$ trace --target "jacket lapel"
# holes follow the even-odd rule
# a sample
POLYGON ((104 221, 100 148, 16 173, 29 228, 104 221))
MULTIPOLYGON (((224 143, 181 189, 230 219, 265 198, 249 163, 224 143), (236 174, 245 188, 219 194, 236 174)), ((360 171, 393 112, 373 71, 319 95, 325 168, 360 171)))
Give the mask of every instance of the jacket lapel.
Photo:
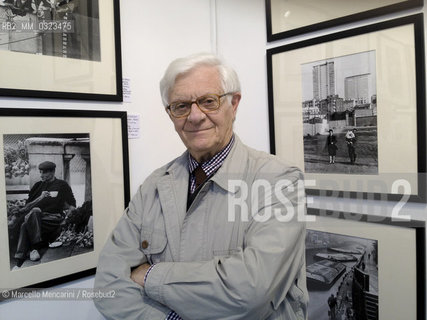
POLYGON ((174 161, 164 176, 159 179, 157 183, 157 188, 164 218, 166 230, 169 246, 171 250, 173 261, 179 261, 180 236, 182 223, 186 213, 186 207, 189 176, 187 164, 187 151, 180 157, 175 161, 174 161))
MULTIPOLYGON (((167 237, 173 260, 174 261, 179 261, 180 243, 180 237, 182 224, 186 215, 187 209, 188 183, 189 179, 188 164, 188 152, 186 151, 180 157, 175 160, 167 170, 164 176, 159 179, 157 183, 157 188, 164 217, 167 237)), ((230 153, 219 170, 211 179, 215 183, 228 192, 235 193, 237 192, 236 188, 230 188, 229 183, 230 180, 242 180, 245 173, 248 154, 246 148, 236 134, 235 139, 235 143, 230 153)))
POLYGON ((241 141, 235 133, 235 142, 233 147, 223 164, 218 171, 212 178, 211 180, 228 192, 235 193, 238 191, 234 188, 231 188, 229 184, 230 180, 235 180, 242 181, 245 174, 248 156, 247 150, 241 141))

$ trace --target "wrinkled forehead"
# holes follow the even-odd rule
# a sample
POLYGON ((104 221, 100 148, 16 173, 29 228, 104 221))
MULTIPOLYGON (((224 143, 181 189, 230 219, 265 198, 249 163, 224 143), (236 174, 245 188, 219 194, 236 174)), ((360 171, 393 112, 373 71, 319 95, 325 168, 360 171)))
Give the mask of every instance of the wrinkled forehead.
POLYGON ((199 83, 205 81, 214 81, 220 83, 220 72, 216 66, 204 65, 198 65, 187 71, 181 73, 176 76, 174 84, 172 88, 173 89, 182 82, 195 82, 199 83))
POLYGON ((175 82, 170 92, 170 100, 196 98, 203 95, 210 94, 215 94, 222 93, 223 90, 219 72, 217 68, 212 66, 198 66, 187 72, 183 73, 176 77, 175 82))

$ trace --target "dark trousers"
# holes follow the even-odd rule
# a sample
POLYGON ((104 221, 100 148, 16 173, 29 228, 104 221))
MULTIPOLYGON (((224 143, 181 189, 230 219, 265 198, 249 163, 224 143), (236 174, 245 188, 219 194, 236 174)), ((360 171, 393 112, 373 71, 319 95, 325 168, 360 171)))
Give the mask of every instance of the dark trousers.
POLYGON ((55 239, 59 235, 60 225, 63 220, 62 214, 56 213, 49 213, 43 212, 38 208, 33 208, 27 215, 26 219, 21 225, 17 248, 15 255, 15 258, 24 260, 29 249, 36 249, 45 242, 55 239))
POLYGON ((355 148, 353 144, 348 144, 348 152, 350 160, 351 163, 355 163, 356 159, 356 157, 355 148))

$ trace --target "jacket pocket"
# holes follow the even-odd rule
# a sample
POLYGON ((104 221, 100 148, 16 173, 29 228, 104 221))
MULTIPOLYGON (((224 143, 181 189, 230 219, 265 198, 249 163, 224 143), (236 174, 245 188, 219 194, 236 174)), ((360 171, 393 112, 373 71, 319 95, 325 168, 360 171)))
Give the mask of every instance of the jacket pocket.
POLYGON ((307 294, 304 290, 300 288, 298 284, 298 280, 295 280, 295 282, 291 287, 288 294, 289 294, 289 302, 294 312, 297 319, 306 319, 307 309, 308 300, 308 296, 307 294))
POLYGON ((156 229, 145 227, 143 227, 141 231, 141 241, 140 246, 142 251, 150 264, 156 263, 164 261, 164 255, 166 250, 167 243, 167 239, 166 235, 165 230, 161 229, 156 229))

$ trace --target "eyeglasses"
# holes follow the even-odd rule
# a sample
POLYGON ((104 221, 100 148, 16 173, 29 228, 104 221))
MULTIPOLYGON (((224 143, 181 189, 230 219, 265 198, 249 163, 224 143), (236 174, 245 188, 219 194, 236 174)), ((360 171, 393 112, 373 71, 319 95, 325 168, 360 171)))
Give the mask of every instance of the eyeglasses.
POLYGON ((229 92, 229 93, 225 93, 221 95, 215 94, 209 94, 199 97, 193 101, 179 101, 173 102, 166 108, 172 116, 176 118, 180 118, 187 117, 191 112, 191 107, 194 102, 203 113, 209 113, 215 111, 220 108, 221 102, 221 98, 233 93, 229 92))

